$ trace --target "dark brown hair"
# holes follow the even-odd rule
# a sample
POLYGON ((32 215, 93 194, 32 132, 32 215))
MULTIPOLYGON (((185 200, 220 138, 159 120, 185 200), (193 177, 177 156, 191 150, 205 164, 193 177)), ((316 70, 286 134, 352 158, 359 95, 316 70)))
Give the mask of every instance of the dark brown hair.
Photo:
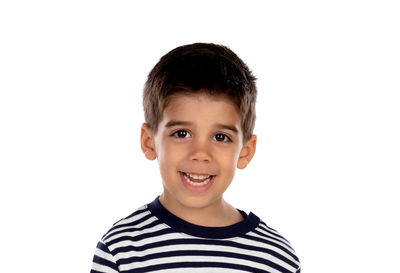
POLYGON ((145 120, 153 132, 157 132, 158 125, 162 118, 163 112, 168 102, 168 98, 179 93, 194 93, 203 92, 213 96, 226 95, 237 107, 241 115, 241 125, 243 133, 243 142, 247 141, 253 133, 256 118, 255 107, 257 92, 255 83, 256 79, 245 63, 231 50, 225 46, 213 44, 200 43, 196 43, 178 47, 172 50, 162 57, 149 74, 144 88, 143 97, 143 101, 145 120))

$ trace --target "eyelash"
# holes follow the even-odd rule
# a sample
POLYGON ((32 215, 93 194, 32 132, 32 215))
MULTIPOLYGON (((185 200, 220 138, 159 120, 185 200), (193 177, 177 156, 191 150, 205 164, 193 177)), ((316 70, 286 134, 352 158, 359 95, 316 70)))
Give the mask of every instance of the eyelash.
MULTIPOLYGON (((184 130, 178 130, 174 132, 174 134, 173 132, 171 136, 174 136, 178 138, 183 138, 181 137, 179 137, 178 134, 180 132, 184 132, 190 135, 190 133, 188 131, 184 130)), ((186 138, 186 137, 182 137, 184 138, 186 138)))
MULTIPOLYGON (((218 142, 230 142, 232 141, 227 135, 220 133, 218 133, 214 135, 213 139, 214 139, 218 142), (215 135, 216 136, 218 135, 222 135, 224 137, 224 141, 219 141, 215 139, 215 135)), ((178 130, 176 131, 170 135, 173 136, 177 138, 186 138, 186 136, 184 137, 179 137, 178 134, 180 132, 184 132, 190 135, 190 133, 188 131, 184 130, 178 130)))

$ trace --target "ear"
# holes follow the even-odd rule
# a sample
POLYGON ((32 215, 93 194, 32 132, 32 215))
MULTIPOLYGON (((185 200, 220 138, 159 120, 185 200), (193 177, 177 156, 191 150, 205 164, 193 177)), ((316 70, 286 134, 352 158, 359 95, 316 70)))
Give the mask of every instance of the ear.
POLYGON ((155 148, 154 136, 152 131, 149 126, 145 123, 143 123, 141 129, 141 148, 147 159, 152 160, 156 159, 157 157, 156 153, 155 148))
POLYGON ((249 163, 253 157, 255 153, 256 149, 257 138, 256 135, 252 135, 242 148, 237 164, 237 168, 242 169, 246 168, 246 167, 249 163))

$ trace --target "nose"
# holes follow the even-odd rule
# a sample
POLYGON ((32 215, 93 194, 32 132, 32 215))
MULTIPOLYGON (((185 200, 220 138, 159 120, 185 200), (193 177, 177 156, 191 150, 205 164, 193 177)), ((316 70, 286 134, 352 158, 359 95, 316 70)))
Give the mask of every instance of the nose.
POLYGON ((192 142, 190 154, 190 159, 196 161, 200 161, 211 162, 212 158, 211 150, 211 146, 209 142, 205 139, 197 139, 192 142))

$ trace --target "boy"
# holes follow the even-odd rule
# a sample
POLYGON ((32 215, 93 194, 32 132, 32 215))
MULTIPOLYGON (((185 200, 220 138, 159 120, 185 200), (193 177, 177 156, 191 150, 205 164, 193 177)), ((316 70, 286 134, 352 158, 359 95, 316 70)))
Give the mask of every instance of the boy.
POLYGON ((235 209, 223 199, 223 194, 233 179, 236 167, 243 170, 251 160, 256 150, 256 136, 252 134, 255 122, 256 80, 246 65, 236 54, 226 47, 213 44, 197 43, 176 48, 163 56, 150 73, 144 89, 143 102, 146 122, 141 127, 141 148, 148 160, 158 160, 163 184, 163 193, 152 202, 141 207, 131 215, 117 222, 98 244, 93 262, 92 272, 212 272, 300 272, 299 260, 288 242, 277 232, 269 227, 254 214, 235 209))

